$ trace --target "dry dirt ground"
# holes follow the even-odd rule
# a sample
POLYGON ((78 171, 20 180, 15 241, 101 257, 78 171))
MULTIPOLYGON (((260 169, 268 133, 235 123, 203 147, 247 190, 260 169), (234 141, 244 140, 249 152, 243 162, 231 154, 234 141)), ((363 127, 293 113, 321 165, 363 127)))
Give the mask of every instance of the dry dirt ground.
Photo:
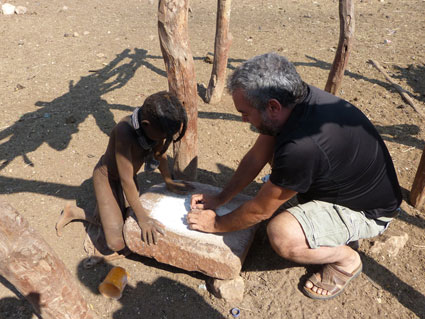
MULTIPOLYGON (((416 104, 425 111, 425 0, 371 0, 355 1, 356 20, 355 43, 339 95, 358 106, 374 123, 385 140, 394 160, 404 198, 402 213, 389 229, 392 235, 408 234, 408 242, 395 257, 385 252, 373 254, 369 249, 375 240, 364 240, 360 248, 364 266, 364 273, 338 298, 325 302, 309 300, 298 289, 313 268, 287 262, 273 252, 265 235, 264 226, 259 229, 241 273, 246 285, 243 303, 229 304, 214 297, 204 287, 206 276, 173 268, 144 257, 134 256, 89 270, 83 269, 85 227, 79 222, 69 225, 61 238, 55 237, 54 224, 66 201, 72 200, 87 210, 93 206, 91 175, 93 167, 105 149, 110 130, 119 119, 128 114, 150 94, 168 88, 157 32, 157 4, 147 0, 37 1, 11 0, 11 4, 27 6, 28 11, 25 15, 0 16, 0 186, 1 198, 11 204, 49 244, 65 263, 79 284, 83 295, 100 318, 231 318, 229 311, 234 305, 241 309, 240 318, 425 318, 425 213, 409 206, 408 196, 425 142, 424 121, 399 95, 380 72, 367 63, 370 58, 379 61, 395 81, 408 91, 416 104), (97 286, 113 264, 127 269, 132 277, 120 301, 107 300, 98 293, 97 286)), ((232 2, 231 30, 234 40, 230 52, 228 72, 241 62, 255 55, 271 51, 285 55, 293 62, 306 82, 324 88, 339 36, 338 1, 288 0, 246 0, 232 2)), ((208 83, 212 65, 205 62, 204 57, 213 53, 215 30, 216 3, 211 0, 192 1, 189 22, 190 44, 194 58, 199 94, 199 181, 217 186, 224 185, 256 137, 247 124, 241 122, 227 94, 217 106, 205 104, 202 99, 204 85, 208 83)), ((36 318, 29 304, 4 278, 0 277, 0 319, 36 318)), ((161 181, 159 173, 139 173, 142 190, 161 181)), ((244 191, 250 195, 254 195, 261 185, 260 177, 244 191)))

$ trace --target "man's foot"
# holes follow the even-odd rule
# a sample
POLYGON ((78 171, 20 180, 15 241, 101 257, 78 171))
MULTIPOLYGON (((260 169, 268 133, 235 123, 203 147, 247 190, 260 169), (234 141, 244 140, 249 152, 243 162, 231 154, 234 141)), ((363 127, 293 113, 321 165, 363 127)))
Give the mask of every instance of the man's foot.
POLYGON ((337 296, 343 292, 348 283, 359 275, 362 271, 362 264, 360 260, 360 264, 351 272, 347 272, 339 268, 334 264, 328 264, 324 265, 320 273, 316 273, 311 276, 307 281, 303 288, 303 292, 309 297, 315 299, 319 299, 324 300, 331 299, 337 296))

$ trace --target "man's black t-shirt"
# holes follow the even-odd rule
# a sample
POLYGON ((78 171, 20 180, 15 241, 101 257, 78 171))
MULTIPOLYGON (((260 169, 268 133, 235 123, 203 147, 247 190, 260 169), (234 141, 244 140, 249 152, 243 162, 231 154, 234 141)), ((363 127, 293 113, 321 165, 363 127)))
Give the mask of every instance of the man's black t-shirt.
POLYGON ((354 210, 363 211, 370 218, 377 218, 383 216, 390 216, 399 206, 401 202, 401 193, 394 167, 389 153, 381 137, 373 125, 361 111, 348 102, 312 86, 309 86, 309 92, 304 101, 295 107, 277 138, 270 180, 273 184, 296 191, 301 204, 313 200, 320 200, 344 206, 354 210))

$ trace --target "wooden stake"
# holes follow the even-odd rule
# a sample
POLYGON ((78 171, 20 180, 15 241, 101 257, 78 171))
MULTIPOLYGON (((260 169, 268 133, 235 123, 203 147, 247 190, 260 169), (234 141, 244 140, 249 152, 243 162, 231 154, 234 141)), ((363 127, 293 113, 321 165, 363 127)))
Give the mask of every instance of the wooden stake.
POLYGON ((192 180, 196 180, 197 168, 197 118, 198 114, 197 107, 197 90, 195 78, 194 66, 192 54, 189 47, 188 28, 188 0, 160 0, 158 8, 158 28, 160 43, 168 78, 169 90, 177 96, 185 108, 188 116, 188 127, 184 138, 178 143, 174 145, 174 177, 179 179, 192 180))
POLYGON ((231 0, 218 0, 217 7, 216 33, 215 40, 214 57, 212 73, 206 93, 206 102, 212 104, 220 102, 223 92, 225 84, 226 69, 228 60, 228 54, 232 41, 232 37, 229 31, 229 26, 231 7, 231 0))
POLYGON ((421 158, 410 193, 410 201, 413 206, 419 209, 423 208, 425 203, 425 147, 424 149, 421 158))
POLYGON ((355 27, 354 4, 354 0, 339 0, 340 35, 338 46, 333 63, 325 88, 326 91, 336 95, 339 90, 346 67, 347 66, 352 44, 352 40, 354 33, 355 27))
POLYGON ((95 318, 94 314, 90 311, 86 302, 80 292, 79 286, 67 268, 52 249, 9 204, 0 199, 0 274, 10 282, 32 305, 36 313, 44 319, 66 319, 70 318, 81 319, 95 318))
POLYGON ((392 78, 388 75, 384 68, 378 62, 374 60, 369 60, 369 64, 370 63, 378 70, 383 74, 386 79, 397 91, 400 94, 404 101, 408 103, 418 114, 424 118, 425 118, 425 116, 421 110, 417 107, 411 98, 408 94, 408 91, 404 90, 401 86, 394 82, 392 78))

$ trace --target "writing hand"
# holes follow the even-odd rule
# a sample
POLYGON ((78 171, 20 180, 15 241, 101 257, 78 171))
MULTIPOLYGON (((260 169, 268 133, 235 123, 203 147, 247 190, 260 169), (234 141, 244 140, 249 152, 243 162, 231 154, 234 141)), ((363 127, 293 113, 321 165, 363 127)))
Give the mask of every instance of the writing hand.
POLYGON ((191 208, 194 209, 215 209, 221 205, 221 201, 219 200, 218 195, 200 194, 193 194, 191 198, 191 208))
POLYGON ((216 225, 216 213, 212 210, 200 210, 196 209, 190 211, 187 215, 186 219, 189 225, 189 229, 210 233, 217 232, 216 225))

